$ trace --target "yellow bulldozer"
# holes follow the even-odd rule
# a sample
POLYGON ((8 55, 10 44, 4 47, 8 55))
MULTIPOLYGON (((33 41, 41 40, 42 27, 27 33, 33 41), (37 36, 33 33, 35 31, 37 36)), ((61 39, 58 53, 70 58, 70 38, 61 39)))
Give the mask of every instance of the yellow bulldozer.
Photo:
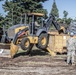
POLYGON ((57 22, 55 19, 56 18, 52 15, 50 15, 46 21, 44 20, 43 19, 44 14, 38 13, 27 13, 28 20, 26 19, 28 22, 27 22, 23 26, 21 25, 22 26, 16 25, 16 27, 12 27, 8 29, 8 32, 11 32, 8 34, 9 38, 12 34, 13 35, 12 39, 13 38, 10 49, 11 55, 12 59, 13 58, 15 54, 16 54, 18 50, 18 46, 16 45, 18 45, 24 50, 26 50, 27 54, 29 54, 33 46, 36 45, 37 48, 44 50, 47 49, 51 54, 51 52, 48 47, 49 37, 49 36, 48 32, 51 25, 52 24, 53 24, 57 31, 60 33, 60 31, 63 31, 64 34, 65 28, 61 27, 57 22), (13 34, 14 32, 14 36, 13 34))

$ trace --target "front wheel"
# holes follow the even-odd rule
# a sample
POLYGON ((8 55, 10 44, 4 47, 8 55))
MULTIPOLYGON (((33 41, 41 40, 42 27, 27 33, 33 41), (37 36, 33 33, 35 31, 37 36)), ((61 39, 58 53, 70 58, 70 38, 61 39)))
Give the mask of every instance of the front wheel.
POLYGON ((20 45, 22 49, 26 51, 26 54, 29 54, 33 46, 33 44, 31 44, 29 39, 26 37, 27 38, 23 38, 20 45))

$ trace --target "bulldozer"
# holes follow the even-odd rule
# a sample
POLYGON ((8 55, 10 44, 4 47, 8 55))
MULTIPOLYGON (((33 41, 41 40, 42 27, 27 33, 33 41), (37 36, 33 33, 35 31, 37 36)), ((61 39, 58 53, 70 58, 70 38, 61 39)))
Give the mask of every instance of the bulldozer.
POLYGON ((12 41, 10 50, 11 52, 11 57, 13 58, 16 53, 17 53, 18 49, 17 45, 19 45, 22 49, 27 51, 27 54, 29 54, 35 44, 37 48, 44 50, 47 49, 51 54, 51 52, 48 47, 49 37, 48 31, 51 25, 52 24, 53 24, 57 31, 60 33, 60 31, 63 31, 64 34, 65 28, 61 27, 57 22, 55 19, 55 17, 51 14, 46 21, 44 20, 43 19, 44 14, 38 13, 27 13, 28 21, 31 21, 27 23, 29 24, 25 23, 27 24, 22 28, 21 29, 19 28, 15 29, 16 31, 15 30, 16 34, 14 36, 13 41, 12 41), (37 21, 38 18, 39 20, 40 21, 38 25, 35 25, 38 23, 34 23, 37 21))

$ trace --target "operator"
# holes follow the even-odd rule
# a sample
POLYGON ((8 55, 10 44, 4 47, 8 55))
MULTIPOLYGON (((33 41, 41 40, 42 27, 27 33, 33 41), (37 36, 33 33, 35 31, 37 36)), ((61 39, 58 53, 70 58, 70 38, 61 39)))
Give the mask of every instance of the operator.
POLYGON ((72 31, 70 34, 70 38, 68 39, 66 44, 67 46, 67 64, 70 64, 70 60, 72 65, 74 65, 74 59, 76 47, 76 39, 72 36, 74 36, 74 33, 72 31))
POLYGON ((37 21, 35 21, 35 25, 38 26, 40 26, 37 21))
POLYGON ((38 23, 37 17, 35 15, 34 20, 35 26, 40 26, 38 23))

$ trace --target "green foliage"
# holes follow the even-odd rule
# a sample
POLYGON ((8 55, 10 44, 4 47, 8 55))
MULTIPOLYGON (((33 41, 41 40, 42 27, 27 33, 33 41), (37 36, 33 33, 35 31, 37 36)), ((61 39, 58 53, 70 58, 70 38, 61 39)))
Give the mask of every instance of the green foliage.
POLYGON ((68 12, 64 10, 63 12, 65 20, 67 18, 68 14, 68 12))
POLYGON ((65 20, 66 24, 69 25, 71 23, 72 19, 70 18, 69 18, 65 20))
POLYGON ((63 19, 63 23, 67 24, 68 27, 71 22, 73 20, 71 18, 67 18, 68 14, 68 13, 65 9, 63 12, 64 16, 63 19))
MULTIPOLYGON (((22 14, 25 13, 31 12, 29 13, 33 12, 37 12, 47 14, 47 10, 43 9, 42 2, 48 1, 46 0, 8 0, 4 2, 6 3, 3 5, 3 7, 5 11, 6 13, 7 11, 7 14, 5 18, 6 18, 6 22, 8 19, 8 23, 6 24, 11 25, 15 25, 20 23, 20 19, 22 14)), ((46 17, 46 16, 45 15, 45 17, 46 17)))
POLYGON ((58 9, 56 4, 55 0, 54 0, 51 11, 50 15, 51 14, 53 14, 57 19, 59 16, 58 9))
POLYGON ((0 13, 0 27, 2 27, 4 23, 4 18, 0 13))
POLYGON ((58 17, 57 22, 62 23, 63 23, 64 20, 60 18, 59 19, 58 17))
POLYGON ((63 25, 67 25, 65 27, 67 28, 70 24, 72 20, 72 18, 69 18, 65 19, 65 24, 64 22, 64 18, 60 19, 62 18, 58 18, 57 21, 59 23, 63 25))

